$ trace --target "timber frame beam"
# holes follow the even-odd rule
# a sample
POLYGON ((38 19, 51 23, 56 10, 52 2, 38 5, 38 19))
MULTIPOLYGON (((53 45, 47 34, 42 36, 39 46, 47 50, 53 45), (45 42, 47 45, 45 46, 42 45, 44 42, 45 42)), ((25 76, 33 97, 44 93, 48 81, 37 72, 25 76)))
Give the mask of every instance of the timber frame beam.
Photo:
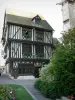
POLYGON ((50 60, 48 59, 29 59, 25 58, 27 59, 23 58, 9 58, 5 61, 7 62, 14 61, 22 61, 20 62, 25 61, 30 61, 39 62, 37 61, 42 62, 46 62, 50 60))
POLYGON ((53 44, 41 42, 33 41, 24 40, 18 39, 13 39, 9 38, 8 40, 9 44, 11 42, 21 43, 32 44, 36 45, 37 44, 50 46, 53 48, 54 48, 53 44))

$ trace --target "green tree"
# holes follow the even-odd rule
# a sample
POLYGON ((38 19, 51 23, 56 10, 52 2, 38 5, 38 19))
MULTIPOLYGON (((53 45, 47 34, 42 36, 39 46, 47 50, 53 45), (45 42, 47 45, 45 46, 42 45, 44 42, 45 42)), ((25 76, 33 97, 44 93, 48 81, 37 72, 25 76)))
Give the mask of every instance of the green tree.
POLYGON ((67 45, 68 46, 72 49, 73 48, 75 48, 75 28, 71 28, 73 29, 69 29, 68 32, 66 32, 62 33, 62 42, 64 45, 65 47, 67 45))
POLYGON ((39 86, 39 88, 43 94, 45 94, 47 97, 52 98, 57 98, 63 96, 61 95, 67 96, 75 93, 75 28, 72 29, 71 28, 68 32, 64 32, 62 35, 62 43, 58 45, 58 46, 55 50, 53 55, 50 60, 50 64, 48 64, 44 69, 43 67, 40 73, 40 78, 38 79, 40 79, 39 83, 37 87, 39 86))
POLYGON ((53 70, 54 80, 56 83, 57 84, 59 84, 59 89, 62 95, 69 95, 70 93, 74 93, 75 89, 75 84, 74 86, 75 80, 75 51, 72 51, 74 50, 67 48, 69 47, 65 47, 62 45, 63 46, 59 46, 55 52, 51 60, 50 68, 51 67, 53 67, 54 71, 53 70))

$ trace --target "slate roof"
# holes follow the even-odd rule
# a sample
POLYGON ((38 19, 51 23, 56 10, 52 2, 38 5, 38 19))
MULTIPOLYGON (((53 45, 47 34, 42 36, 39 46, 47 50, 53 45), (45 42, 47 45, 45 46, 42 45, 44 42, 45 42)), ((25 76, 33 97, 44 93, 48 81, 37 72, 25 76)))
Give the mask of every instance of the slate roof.
MULTIPOLYGON (((25 17, 19 16, 8 14, 6 14, 6 21, 11 23, 23 25, 28 26, 39 28, 48 30, 53 31, 53 29, 46 20, 41 20, 39 24, 33 22, 32 19, 32 18, 25 17)), ((35 17, 35 16, 34 15, 34 17, 35 17)))

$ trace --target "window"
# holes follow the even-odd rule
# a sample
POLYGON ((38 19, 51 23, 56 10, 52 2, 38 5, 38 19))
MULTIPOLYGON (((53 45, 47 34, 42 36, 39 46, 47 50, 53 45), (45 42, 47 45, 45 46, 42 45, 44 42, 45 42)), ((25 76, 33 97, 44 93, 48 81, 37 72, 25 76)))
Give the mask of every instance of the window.
POLYGON ((39 25, 40 25, 41 19, 39 16, 40 15, 36 15, 32 20, 34 22, 39 25))
POLYGON ((25 74, 25 68, 23 66, 23 74, 25 74))
POLYGON ((23 39, 31 39, 32 37, 32 33, 31 29, 28 29, 23 27, 22 30, 22 35, 23 39))
POLYGON ((33 74, 34 69, 32 64, 25 64, 19 63, 18 72, 18 73, 22 75, 23 73, 23 75, 25 74, 28 75, 26 74, 30 75, 33 74))
POLYGON ((42 42, 44 41, 44 32, 42 31, 36 31, 36 40, 42 42))
POLYGON ((20 75, 21 73, 22 75, 22 68, 20 68, 18 70, 20 75))
POLYGON ((36 56, 39 57, 44 57, 44 46, 42 45, 36 45, 35 48, 36 52, 36 56))
POLYGON ((24 44, 23 42, 22 47, 22 51, 23 57, 31 57, 32 53, 32 48, 31 44, 24 44))

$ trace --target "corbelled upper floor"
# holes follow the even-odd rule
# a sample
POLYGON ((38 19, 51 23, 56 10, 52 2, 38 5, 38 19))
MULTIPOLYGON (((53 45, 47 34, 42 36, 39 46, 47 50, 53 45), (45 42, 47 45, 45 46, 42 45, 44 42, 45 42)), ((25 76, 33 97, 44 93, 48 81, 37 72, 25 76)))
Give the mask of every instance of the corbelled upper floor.
POLYGON ((4 22, 4 24, 2 38, 4 45, 6 40, 7 41, 8 38, 13 39, 15 39, 20 40, 18 39, 23 40, 35 41, 39 42, 37 41, 48 43, 52 43, 52 39, 53 31, 54 31, 53 29, 46 20, 42 19, 39 15, 37 15, 32 18, 25 17, 13 15, 5 13, 4 22))

